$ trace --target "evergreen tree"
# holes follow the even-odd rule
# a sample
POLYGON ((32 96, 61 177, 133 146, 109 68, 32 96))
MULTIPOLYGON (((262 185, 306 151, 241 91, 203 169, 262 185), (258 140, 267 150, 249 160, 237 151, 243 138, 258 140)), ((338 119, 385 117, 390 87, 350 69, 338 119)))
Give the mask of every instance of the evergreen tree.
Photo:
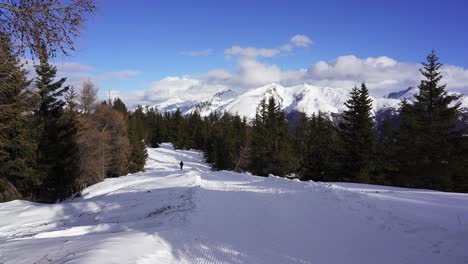
POLYGON ((449 190, 451 185, 451 171, 456 164, 454 154, 454 143, 461 135, 456 133, 456 121, 459 114, 460 101, 458 103, 459 95, 449 95, 445 89, 446 85, 440 85, 442 76, 439 70, 443 66, 433 50, 427 57, 427 62, 423 62, 423 67, 420 71, 425 78, 419 85, 419 92, 415 97, 413 104, 406 103, 402 104, 401 113, 402 120, 397 142, 399 151, 400 163, 400 177, 411 178, 404 182, 410 186, 416 187, 442 189, 449 190))
POLYGON ((186 147, 188 149, 200 149, 203 147, 204 143, 204 139, 202 133, 202 119, 198 111, 196 109, 193 113, 188 116, 186 124, 188 126, 184 129, 187 133, 186 138, 187 138, 186 147))
POLYGON ((76 148, 74 139, 75 129, 73 122, 63 116, 66 102, 62 99, 64 94, 69 90, 68 86, 62 87, 67 78, 62 78, 55 82, 56 68, 43 59, 41 64, 36 67, 36 72, 38 76, 35 81, 39 96, 39 103, 35 115, 36 122, 40 131, 38 153, 38 164, 41 171, 46 177, 45 181, 42 187, 41 197, 46 201, 52 201, 65 198, 71 194, 74 190, 74 181, 77 176, 78 171, 76 162, 73 158, 76 148))
POLYGON ((252 132, 251 147, 252 150, 250 163, 249 168, 255 175, 266 176, 269 174, 266 168, 270 158, 268 155, 269 153, 268 146, 271 142, 268 142, 266 124, 267 111, 267 107, 266 100, 262 99, 257 108, 255 118, 253 122, 252 132))
POLYGON ((180 110, 178 108, 171 116, 170 114, 169 122, 169 126, 168 137, 169 141, 173 143, 175 148, 178 149, 184 148, 186 139, 186 135, 184 130, 185 126, 185 120, 180 110))
POLYGON ((376 168, 375 177, 372 183, 379 184, 390 185, 394 184, 397 179, 396 177, 398 170, 398 162, 396 154, 396 144, 395 146, 396 138, 396 132, 394 128, 393 121, 393 117, 389 117, 383 121, 383 130, 381 133, 381 137, 380 141, 377 145, 376 162, 376 168))
POLYGON ((371 179, 371 175, 374 170, 375 161, 374 159, 376 144, 376 139, 373 118, 371 114, 372 108, 372 100, 370 99, 366 85, 362 83, 361 88, 354 87, 350 94, 351 98, 344 105, 348 108, 343 114, 344 121, 341 125, 341 132, 343 139, 345 154, 343 164, 343 173, 348 176, 344 180, 363 182, 368 183, 371 179))
POLYGON ((112 106, 113 109, 119 112, 126 118, 127 118, 128 114, 128 110, 125 104, 121 99, 117 97, 117 98, 114 99, 112 106))
POLYGON ((247 143, 247 123, 237 115, 233 116, 226 112, 210 126, 210 130, 209 139, 211 147, 206 151, 211 162, 216 169, 235 170, 239 171, 245 168, 246 154, 244 149, 247 143))
POLYGON ((325 181, 335 181, 339 179, 338 175, 340 167, 339 158, 340 158, 339 147, 339 135, 332 122, 324 113, 320 112, 316 115, 314 114, 310 120, 307 132, 307 138, 303 173, 300 177, 304 180, 325 181))
POLYGON ((147 126, 147 130, 148 130, 146 141, 149 146, 153 148, 154 148, 158 147, 161 142, 161 138, 160 131, 161 121, 159 118, 160 114, 155 111, 154 108, 150 108, 146 108, 145 122, 147 126))
POLYGON ((37 141, 35 135, 36 131, 35 127, 31 124, 32 96, 26 90, 30 83, 27 79, 27 72, 23 69, 18 58, 14 56, 8 36, 4 34, 0 34, 0 116, 0 200, 3 201, 19 198, 20 193, 23 197, 30 198, 34 198, 34 194, 43 179, 37 171, 36 159, 37 141))
POLYGON ((77 110, 78 104, 78 99, 79 97, 74 88, 75 87, 70 87, 70 88, 67 92, 64 97, 65 98, 66 106, 67 110, 74 112, 78 111, 77 110))
POLYGON ((146 146, 145 141, 147 130, 145 123, 145 115, 141 106, 138 106, 136 110, 129 115, 128 126, 128 133, 131 150, 129 160, 129 166, 128 168, 130 173, 134 173, 143 170, 146 162, 147 154, 146 146))
POLYGON ((250 170, 256 175, 267 176, 271 174, 279 176, 284 176, 288 173, 292 172, 297 166, 293 151, 286 120, 285 114, 272 96, 268 102, 262 100, 258 107, 252 131, 251 160, 250 170))
POLYGON ((293 139, 292 141, 293 147, 298 164, 299 172, 301 174, 303 174, 303 170, 306 162, 306 153, 308 148, 307 144, 309 131, 309 120, 305 113, 299 112, 298 115, 299 115, 298 122, 290 129, 290 133, 293 139))

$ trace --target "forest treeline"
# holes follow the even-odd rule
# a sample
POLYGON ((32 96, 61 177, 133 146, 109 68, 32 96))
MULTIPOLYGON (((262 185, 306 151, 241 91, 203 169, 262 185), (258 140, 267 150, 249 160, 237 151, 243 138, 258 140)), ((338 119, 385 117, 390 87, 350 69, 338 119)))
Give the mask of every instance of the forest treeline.
POLYGON ((66 79, 56 77, 56 68, 45 59, 35 66, 36 77, 30 81, 19 59, 12 51, 10 42, 1 40, 0 72, 0 200, 5 201, 19 198, 52 203, 78 194, 86 187, 109 177, 114 177, 143 170, 147 156, 146 147, 158 147, 161 142, 172 142, 177 149, 200 149, 215 170, 247 171, 260 176, 275 175, 285 177, 296 177, 302 180, 356 182, 463 192, 468 192, 468 136, 458 122, 460 118, 460 96, 447 93, 439 70, 441 66, 435 53, 429 55, 421 70, 423 77, 414 101, 403 101, 397 114, 388 116, 383 122, 383 129, 377 132, 372 110, 372 103, 365 83, 352 90, 346 103, 347 110, 332 119, 329 114, 320 112, 309 117, 301 112, 295 122, 288 122, 286 114, 273 98, 264 99, 259 103, 254 120, 228 113, 214 114, 203 117, 196 111, 186 116, 180 111, 162 113, 153 108, 139 106, 130 112, 120 98, 98 102, 97 89, 91 81, 86 81, 78 91, 64 84, 66 79))
POLYGON ((129 112, 118 98, 112 102, 98 102, 97 89, 91 81, 86 81, 78 92, 72 87, 64 85, 66 78, 56 78, 57 68, 49 63, 46 55, 42 56, 39 64, 35 65, 36 77, 30 81, 19 59, 15 54, 9 36, 1 34, 0 70, 0 202, 19 198, 43 202, 52 202, 65 199, 80 192, 85 187, 103 180, 107 177, 114 177, 142 170, 147 156, 142 136, 135 120, 140 117, 129 112))
POLYGON ((215 169, 223 170, 247 171, 257 175, 266 176, 271 175, 297 177, 302 180, 355 182, 462 192, 468 192, 468 140, 467 131, 460 124, 461 115, 460 102, 461 95, 449 94, 442 83, 439 58, 433 51, 421 68, 422 80, 413 102, 403 101, 397 114, 387 116, 382 122, 381 129, 377 130, 372 110, 372 101, 365 83, 353 89, 345 105, 347 110, 332 119, 329 114, 321 112, 308 117, 302 112, 296 122, 288 122, 286 115, 279 104, 272 98, 262 100, 258 107, 254 120, 250 122, 240 116, 224 113, 201 117, 197 111, 185 116, 178 110, 173 113, 159 113, 156 109, 139 107, 134 113, 145 117, 145 127, 146 142, 153 147, 164 141, 173 142, 176 148, 203 150, 207 160, 215 169))

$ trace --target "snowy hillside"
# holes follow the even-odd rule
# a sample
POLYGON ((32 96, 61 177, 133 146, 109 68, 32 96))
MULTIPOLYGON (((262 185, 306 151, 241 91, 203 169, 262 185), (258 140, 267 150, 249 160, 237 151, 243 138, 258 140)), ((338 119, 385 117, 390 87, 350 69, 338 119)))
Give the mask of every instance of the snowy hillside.
POLYGON ((176 151, 167 143, 160 148, 150 149, 146 172, 106 180, 84 190, 81 198, 53 205, 37 204, 24 201, 16 201, 0 204, 0 263, 236 263, 464 263, 468 263, 468 195, 355 184, 302 182, 274 177, 265 178, 230 172, 212 172, 197 151, 176 151), (183 172, 177 167, 180 159, 186 163, 183 172))
MULTIPOLYGON (((341 112, 344 108, 344 103, 348 98, 351 89, 313 86, 306 84, 288 87, 276 83, 272 83, 267 85, 239 94, 231 90, 217 93, 209 97, 205 97, 195 100, 184 101, 179 98, 170 98, 155 105, 160 111, 174 111, 178 108, 185 114, 191 113, 196 109, 204 116, 214 113, 227 111, 233 114, 238 114, 252 119, 255 115, 256 108, 261 100, 265 98, 274 97, 276 101, 281 103, 282 108, 288 113, 294 110, 304 112, 310 115, 313 113, 324 112, 336 113, 341 112)), ((390 107, 397 108, 401 99, 387 98, 374 98, 374 110, 390 107)))
MULTIPOLYGON (((206 116, 212 113, 220 113, 227 111, 233 114, 237 114, 251 118, 255 117, 256 108, 261 100, 265 98, 274 97, 276 101, 281 103, 283 109, 287 114, 293 110, 303 112, 309 115, 320 111, 330 113, 338 113, 345 110, 344 103, 349 97, 351 88, 342 88, 322 87, 305 84, 287 87, 281 85, 276 83, 272 83, 267 85, 246 91, 240 94, 230 89, 225 91, 218 92, 211 96, 201 95, 198 99, 196 94, 190 94, 190 100, 183 100, 178 97, 173 97, 162 100, 153 106, 163 112, 167 111, 171 112, 179 108, 183 114, 187 114, 191 113, 197 109, 202 116, 206 116)), ((403 99, 413 100, 413 94, 417 92, 417 89, 411 87, 405 90, 392 92, 383 97, 372 97, 374 112, 389 108, 398 109, 403 99)), ((468 107, 468 97, 462 98, 462 107, 468 107)))

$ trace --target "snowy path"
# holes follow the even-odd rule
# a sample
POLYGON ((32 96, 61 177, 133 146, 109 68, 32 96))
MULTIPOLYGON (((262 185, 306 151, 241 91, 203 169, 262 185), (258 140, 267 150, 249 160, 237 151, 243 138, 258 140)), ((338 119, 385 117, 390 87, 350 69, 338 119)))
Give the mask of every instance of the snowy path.
POLYGON ((306 183, 273 177, 266 178, 230 172, 211 172, 200 153, 195 151, 174 151, 170 145, 165 144, 159 149, 150 149, 146 172, 106 180, 85 190, 82 197, 59 204, 47 205, 18 201, 0 204, 0 263, 267 263, 468 263, 468 195, 355 184, 306 183), (185 162, 184 170, 180 171, 177 164, 181 160, 185 162))

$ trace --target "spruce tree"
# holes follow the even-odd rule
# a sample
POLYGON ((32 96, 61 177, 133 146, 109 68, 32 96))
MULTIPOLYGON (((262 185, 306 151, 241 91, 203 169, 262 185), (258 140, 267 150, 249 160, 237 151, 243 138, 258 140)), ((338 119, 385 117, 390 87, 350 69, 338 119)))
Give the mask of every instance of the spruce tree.
POLYGON ((161 138, 160 131, 161 121, 159 118, 160 114, 155 111, 154 108, 146 108, 145 121, 148 131, 146 139, 147 144, 151 147, 154 148, 158 147, 161 142, 161 138))
POLYGON ((36 88, 38 89, 39 101, 35 116, 37 126, 40 130, 38 153, 38 164, 40 169, 46 178, 42 188, 41 198, 45 201, 52 201, 65 198, 75 191, 74 182, 77 177, 78 171, 76 161, 73 157, 76 152, 76 147, 74 138, 76 131, 72 119, 64 117, 64 107, 66 103, 63 99, 64 94, 69 90, 69 86, 62 87, 67 78, 62 78, 57 81, 54 80, 57 72, 56 67, 51 65, 43 58, 40 65, 36 66, 37 77, 35 81, 36 88))
POLYGON ((339 158, 340 158, 339 147, 339 135, 332 122, 323 112, 319 112, 317 115, 313 114, 310 120, 307 131, 305 158, 303 171, 301 177, 303 180, 326 181, 335 181, 339 179, 338 175, 340 167, 339 158))
POLYGON ((148 156, 146 148, 145 140, 147 133, 147 129, 145 123, 145 115, 141 106, 138 106, 136 110, 129 115, 128 126, 128 133, 131 150, 129 160, 129 164, 128 168, 130 173, 134 173, 143 170, 145 165, 147 156, 148 156))
POLYGON ((395 184, 396 177, 398 170, 398 162, 396 154, 396 147, 395 140, 396 132, 393 124, 394 122, 393 117, 389 117, 384 120, 382 125, 383 127, 380 138, 380 142, 377 144, 376 163, 376 168, 375 177, 373 183, 377 184, 390 185, 395 184))
POLYGON ((376 137, 374 129, 374 122, 371 114, 372 108, 372 101, 368 93, 366 85, 362 83, 361 88, 354 87, 350 94, 351 98, 344 105, 348 108, 343 114, 344 121, 341 125, 341 132, 343 139, 345 155, 343 162, 343 173, 346 174, 345 180, 368 183, 371 179, 371 175, 374 170, 375 161, 374 159, 376 143, 376 137))
POLYGON ((170 114, 168 137, 169 141, 173 143, 175 148, 177 149, 181 149, 185 147, 186 135, 186 131, 184 131, 185 125, 185 120, 181 113, 180 109, 176 108, 178 109, 171 115, 170 114))
POLYGON ((268 147, 269 144, 267 136, 266 120, 267 112, 267 107, 266 100, 262 99, 257 108, 255 118, 253 122, 252 133, 251 146, 252 150, 249 168, 250 171, 256 175, 263 176, 268 176, 267 165, 271 158, 267 155, 269 154, 268 147))
POLYGON ((112 106, 113 109, 119 112, 126 118, 127 118, 128 114, 128 110, 125 104, 121 99, 117 97, 117 98, 114 99, 112 106))
POLYGON ((188 116, 186 124, 187 126, 185 129, 187 139, 186 144, 186 148, 189 149, 201 149, 204 144, 204 139, 202 133, 202 119, 198 111, 196 110, 188 116))
POLYGON ((75 87, 70 87, 70 88, 67 92, 64 97, 65 99, 67 111, 68 110, 72 112, 76 112, 77 111, 78 103, 78 99, 79 97, 74 88, 75 87))
POLYGON ((22 67, 19 60, 12 52, 12 46, 7 35, 0 34, 0 116, 0 186, 0 200, 5 201, 17 198, 21 194, 23 197, 33 199, 36 192, 43 179, 37 171, 36 158, 37 143, 35 126, 31 124, 31 112, 33 105, 33 96, 26 90, 30 83, 26 76, 27 72, 22 67))
POLYGON ((258 107, 252 131, 252 146, 251 144, 252 155, 250 169, 255 175, 267 176, 271 174, 279 176, 284 176, 298 167, 293 153, 291 140, 289 134, 285 113, 276 102, 272 96, 268 101, 262 100, 258 107))
POLYGON ((301 174, 303 174, 304 165, 306 162, 307 143, 308 139, 309 121, 306 114, 302 112, 298 112, 299 117, 297 122, 291 129, 292 141, 293 147, 298 164, 299 172, 301 174))
POLYGON ((456 138, 462 136, 456 130, 456 121, 459 114, 460 103, 458 100, 461 95, 449 95, 445 89, 446 85, 441 85, 442 76, 440 72, 442 65, 433 50, 427 57, 427 61, 422 63, 423 67, 420 71, 424 78, 419 85, 419 93, 415 95, 415 99, 413 103, 403 103, 401 112, 402 121, 399 133, 398 140, 400 163, 400 177, 410 178, 409 185, 415 187, 442 189, 447 190, 451 188, 451 177, 454 166, 456 164, 454 155, 456 138), (411 157, 404 153, 407 151, 411 152, 411 157), (404 157, 411 158, 411 160, 405 160, 404 157))

